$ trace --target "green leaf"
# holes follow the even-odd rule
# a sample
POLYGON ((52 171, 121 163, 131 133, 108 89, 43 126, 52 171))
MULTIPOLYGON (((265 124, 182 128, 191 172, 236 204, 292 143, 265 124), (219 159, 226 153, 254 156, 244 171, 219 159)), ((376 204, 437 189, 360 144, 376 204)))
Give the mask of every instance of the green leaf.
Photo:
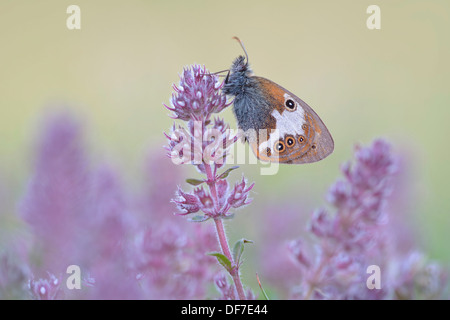
POLYGON ((205 215, 197 215, 188 219, 187 220, 191 222, 201 222, 205 221, 209 219, 209 217, 205 215))
POLYGON ((225 220, 229 220, 234 218, 234 213, 229 213, 225 215, 222 215, 222 219, 225 220))
POLYGON ((240 263, 240 260, 244 250, 244 244, 247 243, 253 243, 253 241, 246 239, 243 238, 243 239, 238 240, 235 244, 233 248, 233 258, 237 266, 238 265, 239 267, 240 263))
POLYGON ((240 167, 238 166, 234 166, 230 168, 223 172, 218 178, 219 179, 224 179, 228 176, 230 172, 240 167))
POLYGON ((231 262, 224 254, 217 252, 209 252, 211 253, 207 253, 207 255, 213 256, 217 258, 218 262, 230 273, 231 273, 232 265, 231 267, 231 262))
POLYGON ((257 281, 262 292, 266 300, 270 300, 267 294, 261 284, 258 274, 256 272, 256 275, 257 281))
POLYGON ((186 179, 186 182, 194 186, 197 186, 205 182, 204 180, 192 179, 191 177, 190 179, 186 179))

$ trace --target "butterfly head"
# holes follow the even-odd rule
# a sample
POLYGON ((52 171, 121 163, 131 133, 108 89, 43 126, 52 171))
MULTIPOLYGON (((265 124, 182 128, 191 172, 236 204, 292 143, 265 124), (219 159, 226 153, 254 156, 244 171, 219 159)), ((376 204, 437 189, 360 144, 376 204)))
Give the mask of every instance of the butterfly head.
POLYGON ((250 76, 251 76, 252 72, 249 66, 248 62, 244 56, 239 56, 234 60, 227 76, 225 80, 225 84, 223 88, 223 93, 230 95, 237 96, 245 92, 245 87, 248 85, 250 76))
POLYGON ((230 69, 230 72, 233 73, 237 73, 242 72, 246 73, 247 72, 251 72, 251 70, 249 68, 249 64, 247 58, 241 55, 234 60, 230 69))

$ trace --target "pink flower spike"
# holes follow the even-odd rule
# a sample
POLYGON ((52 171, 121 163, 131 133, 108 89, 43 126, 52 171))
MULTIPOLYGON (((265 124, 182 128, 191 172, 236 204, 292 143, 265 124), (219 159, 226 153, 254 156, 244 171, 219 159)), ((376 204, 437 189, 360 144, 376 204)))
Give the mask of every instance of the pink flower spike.
POLYGON ((184 69, 183 73, 180 77, 180 82, 178 86, 173 85, 174 92, 171 101, 174 108, 167 108, 174 113, 172 116, 185 121, 202 119, 206 121, 209 119, 212 113, 218 113, 228 106, 226 96, 220 92, 222 85, 216 85, 219 81, 217 75, 211 75, 205 68, 198 65, 193 65, 192 67, 184 69))
POLYGON ((185 215, 197 212, 199 211, 202 204, 199 200, 198 196, 193 194, 183 192, 179 186, 178 189, 176 193, 177 198, 172 200, 175 204, 176 203, 179 210, 180 211, 179 215, 185 215))
MULTIPOLYGON (((230 105, 225 94, 221 90, 225 83, 220 82, 217 76, 211 73, 203 66, 194 65, 184 69, 178 86, 173 86, 174 91, 171 100, 172 108, 168 108, 172 113, 172 117, 186 122, 186 128, 172 129, 171 135, 165 134, 168 141, 167 149, 173 162, 177 164, 192 164, 202 174, 207 176, 201 179, 192 178, 185 181, 195 186, 202 184, 204 186, 194 189, 193 193, 185 193, 179 188, 172 202, 176 203, 181 216, 200 211, 204 214, 189 216, 188 221, 200 223, 209 220, 214 220, 219 244, 224 255, 218 254, 217 259, 232 276, 237 296, 241 299, 254 296, 251 292, 246 296, 239 274, 239 265, 232 268, 226 268, 229 264, 234 265, 233 258, 226 237, 222 219, 230 219, 234 215, 228 211, 231 207, 238 208, 251 202, 247 195, 253 187, 253 183, 250 187, 244 178, 231 189, 227 180, 228 174, 236 167, 228 169, 218 176, 218 169, 224 166, 232 145, 237 141, 237 137, 230 134, 229 125, 217 118, 213 122, 211 118, 212 114, 221 112, 230 105)), ((230 290, 235 293, 232 286, 225 285, 223 281, 218 281, 219 291, 230 290)))
POLYGON ((243 178, 241 182, 242 183, 236 183, 233 190, 229 195, 227 201, 230 206, 234 208, 238 208, 248 204, 252 201, 248 198, 248 197, 250 190, 254 187, 254 183, 247 187, 246 188, 247 182, 245 178, 243 178))

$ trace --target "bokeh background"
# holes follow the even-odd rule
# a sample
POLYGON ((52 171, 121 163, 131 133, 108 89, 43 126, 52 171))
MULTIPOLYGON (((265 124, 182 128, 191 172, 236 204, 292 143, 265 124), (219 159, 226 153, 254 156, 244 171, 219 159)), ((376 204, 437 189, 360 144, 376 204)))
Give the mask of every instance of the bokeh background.
MULTIPOLYGON (((31 170, 35 139, 43 115, 56 106, 69 107, 86 125, 86 140, 93 162, 106 160, 121 169, 128 187, 133 188, 142 183, 143 160, 150 149, 163 151, 164 133, 173 123, 162 103, 169 103, 172 88, 184 66, 194 63, 204 64, 211 71, 225 70, 242 50, 231 36, 239 36, 244 42, 255 74, 269 78, 295 93, 315 109, 332 133, 336 144, 334 153, 322 162, 302 166, 282 166, 275 176, 260 176, 258 166, 242 166, 247 178, 256 182, 253 205, 241 210, 235 219, 227 225, 230 239, 246 237, 257 241, 262 229, 261 211, 267 203, 278 204, 279 216, 283 220, 283 205, 298 208, 298 213, 308 217, 313 209, 323 205, 327 188, 339 175, 339 165, 349 159, 356 143, 366 144, 380 136, 392 143, 394 151, 402 155, 407 178, 409 218, 415 222, 421 247, 432 258, 446 264, 450 263, 450 232, 450 202, 448 194, 450 177, 450 150, 447 146, 450 130, 449 54, 450 46, 448 39, 450 5, 449 1, 380 1, 332 1, 100 1, 33 1, 0 1, 0 174, 4 198, 8 198, 8 213, 1 218, 0 245, 7 234, 17 232, 22 226, 16 215, 15 203, 21 199, 31 170), (368 30, 366 7, 375 3, 381 7, 381 30, 368 30), (81 7, 81 30, 68 30, 66 9, 72 3, 81 7)), ((249 263, 243 269, 244 276, 253 280, 255 266, 249 263)), ((233 127, 237 127, 230 107, 223 115, 233 127)), ((248 253, 251 262, 252 250, 249 246, 248 253)), ((156 172, 154 182, 161 178, 156 172)))

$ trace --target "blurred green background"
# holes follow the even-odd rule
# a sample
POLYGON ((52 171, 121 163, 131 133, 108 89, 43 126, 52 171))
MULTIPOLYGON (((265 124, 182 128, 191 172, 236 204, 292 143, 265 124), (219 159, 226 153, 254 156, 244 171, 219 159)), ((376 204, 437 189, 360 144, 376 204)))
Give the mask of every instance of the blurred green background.
MULTIPOLYGON (((384 137, 393 143, 394 150, 406 156, 409 178, 411 219, 416 219, 423 248, 431 257, 449 263, 450 258, 449 210, 450 150, 446 144, 450 134, 449 52, 450 1, 382 1, 378 0, 340 1, 163 1, 61 0, 33 1, 0 1, 0 172, 10 196, 19 200, 31 170, 31 161, 37 128, 44 110, 56 105, 68 105, 87 122, 87 141, 94 160, 106 157, 122 170, 129 185, 137 185, 148 148, 160 148, 165 142, 162 134, 173 123, 162 103, 169 103, 172 83, 176 83, 183 66, 194 63, 204 64, 211 71, 225 70, 242 50, 231 36, 239 36, 245 44, 255 74, 271 79, 293 92, 314 108, 328 127, 336 143, 335 151, 329 158, 316 164, 300 166, 282 166, 276 176, 260 176, 258 167, 250 166, 242 168, 249 180, 256 181, 254 206, 245 207, 233 223, 245 226, 237 232, 229 226, 230 238, 252 237, 258 228, 258 205, 268 201, 292 204, 308 217, 312 209, 322 205, 327 188, 339 175, 339 164, 351 158, 354 143, 368 143, 377 137, 384 137), (66 27, 67 7, 75 3, 81 7, 81 30, 70 30, 66 27), (381 7, 381 30, 368 30, 366 7, 375 3, 381 7)), ((224 113, 226 120, 236 127, 231 108, 224 113)))

